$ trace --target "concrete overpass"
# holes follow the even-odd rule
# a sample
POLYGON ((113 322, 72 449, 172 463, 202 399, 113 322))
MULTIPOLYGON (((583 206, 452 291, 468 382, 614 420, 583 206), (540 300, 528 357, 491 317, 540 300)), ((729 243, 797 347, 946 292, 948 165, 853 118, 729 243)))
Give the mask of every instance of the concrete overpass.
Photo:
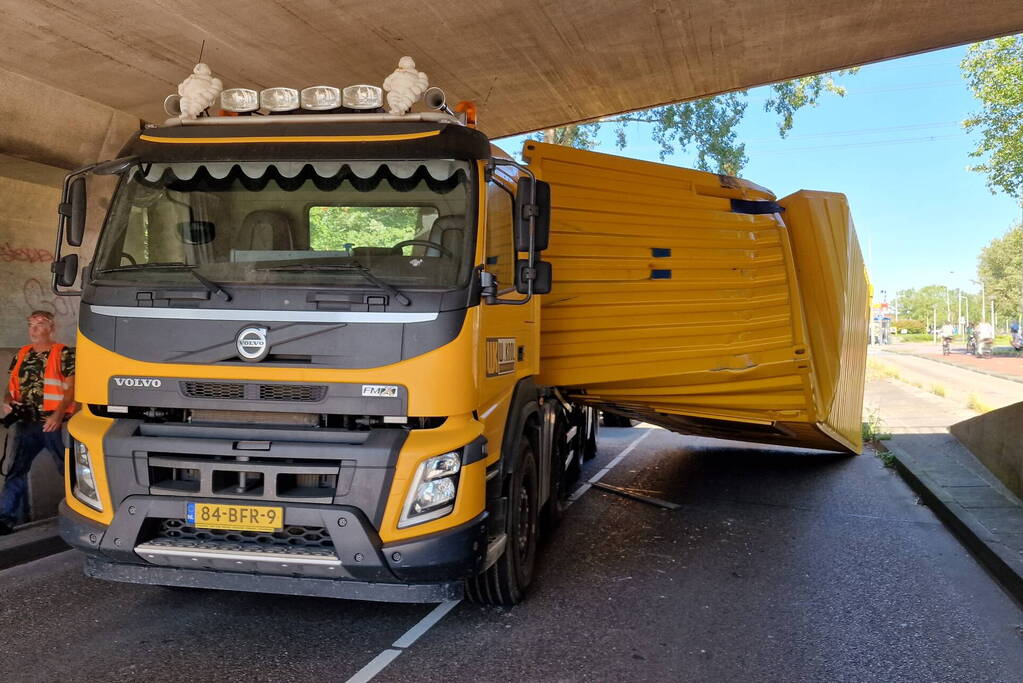
MULTIPOLYGON (((190 71, 205 40, 204 60, 230 86, 379 83, 407 53, 453 98, 477 100, 482 129, 496 137, 649 107, 1023 31, 1023 5, 1017 0, 987 0, 967 6, 952 0, 918 0, 914 2, 768 0, 726 3, 715 0, 607 0, 453 3, 444 1, 341 3, 328 0, 227 2, 223 0, 152 0, 142 4, 109 0, 0 1, 0 205, 0 363, 24 340, 24 315, 38 307, 56 311, 63 341, 73 342, 75 301, 54 297, 49 291, 49 263, 60 180, 65 170, 114 155, 124 139, 146 121, 162 120, 161 102, 190 71)), ((90 236, 94 237, 106 187, 92 187, 90 236)))

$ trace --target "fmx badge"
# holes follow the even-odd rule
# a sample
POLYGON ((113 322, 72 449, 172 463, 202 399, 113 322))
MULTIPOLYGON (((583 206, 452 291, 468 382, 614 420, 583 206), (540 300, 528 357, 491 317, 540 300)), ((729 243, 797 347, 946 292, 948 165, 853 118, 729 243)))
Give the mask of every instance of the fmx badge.
POLYGON ((397 397, 398 393, 398 389, 397 385, 362 385, 362 397, 383 397, 390 398, 397 397))
POLYGON ((267 339, 267 328, 258 326, 248 326, 239 332, 236 339, 236 345, 239 356, 245 361, 255 362, 263 360, 268 354, 270 349, 267 339))
POLYGON ((486 376, 494 376, 508 374, 514 372, 516 360, 516 338, 488 338, 486 344, 486 376))

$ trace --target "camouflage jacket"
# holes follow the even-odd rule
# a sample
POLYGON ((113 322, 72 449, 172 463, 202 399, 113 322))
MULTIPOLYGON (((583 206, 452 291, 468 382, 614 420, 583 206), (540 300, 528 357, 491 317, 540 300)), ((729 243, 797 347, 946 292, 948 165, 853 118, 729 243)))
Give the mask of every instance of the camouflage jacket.
MULTIPOLYGON (((53 411, 42 412, 44 385, 44 374, 49 355, 49 350, 40 352, 30 349, 25 356, 18 373, 18 377, 22 403, 34 407, 35 411, 40 417, 40 421, 51 415, 53 411)), ((75 375, 75 348, 65 346, 61 355, 61 372, 66 377, 75 375)), ((16 353, 9 366, 9 373, 12 372, 17 361, 16 353)))

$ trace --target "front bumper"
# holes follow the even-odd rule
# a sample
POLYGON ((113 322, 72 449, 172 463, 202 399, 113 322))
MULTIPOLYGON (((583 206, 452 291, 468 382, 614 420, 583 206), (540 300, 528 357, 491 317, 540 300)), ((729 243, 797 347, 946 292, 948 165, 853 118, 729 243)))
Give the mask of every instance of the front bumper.
MULTIPOLYGON (((158 519, 184 519, 186 500, 152 496, 131 496, 122 502, 110 527, 95 523, 61 504, 59 528, 61 536, 69 545, 87 553, 86 574, 98 578, 136 583, 400 602, 434 602, 461 597, 462 580, 481 571, 487 550, 486 512, 460 527, 390 545, 383 545, 372 526, 357 509, 339 506, 285 504, 285 526, 321 528, 330 538, 334 550, 329 558, 290 554, 287 549, 273 554, 258 552, 209 551, 201 542, 176 544, 170 548, 154 548, 151 539, 158 519)), ((216 500, 220 503, 251 504, 247 501, 216 500)))

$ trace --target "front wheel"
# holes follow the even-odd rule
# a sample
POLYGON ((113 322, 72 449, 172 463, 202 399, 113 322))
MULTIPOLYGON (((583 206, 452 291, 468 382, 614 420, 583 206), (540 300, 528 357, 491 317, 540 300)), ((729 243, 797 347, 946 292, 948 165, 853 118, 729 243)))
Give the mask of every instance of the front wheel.
POLYGON ((532 580, 536 556, 538 508, 537 468, 534 450, 525 434, 520 445, 519 465, 511 476, 508 488, 508 512, 505 526, 506 544, 504 551, 495 563, 481 574, 466 581, 466 594, 474 602, 491 605, 511 606, 521 602, 532 580))

